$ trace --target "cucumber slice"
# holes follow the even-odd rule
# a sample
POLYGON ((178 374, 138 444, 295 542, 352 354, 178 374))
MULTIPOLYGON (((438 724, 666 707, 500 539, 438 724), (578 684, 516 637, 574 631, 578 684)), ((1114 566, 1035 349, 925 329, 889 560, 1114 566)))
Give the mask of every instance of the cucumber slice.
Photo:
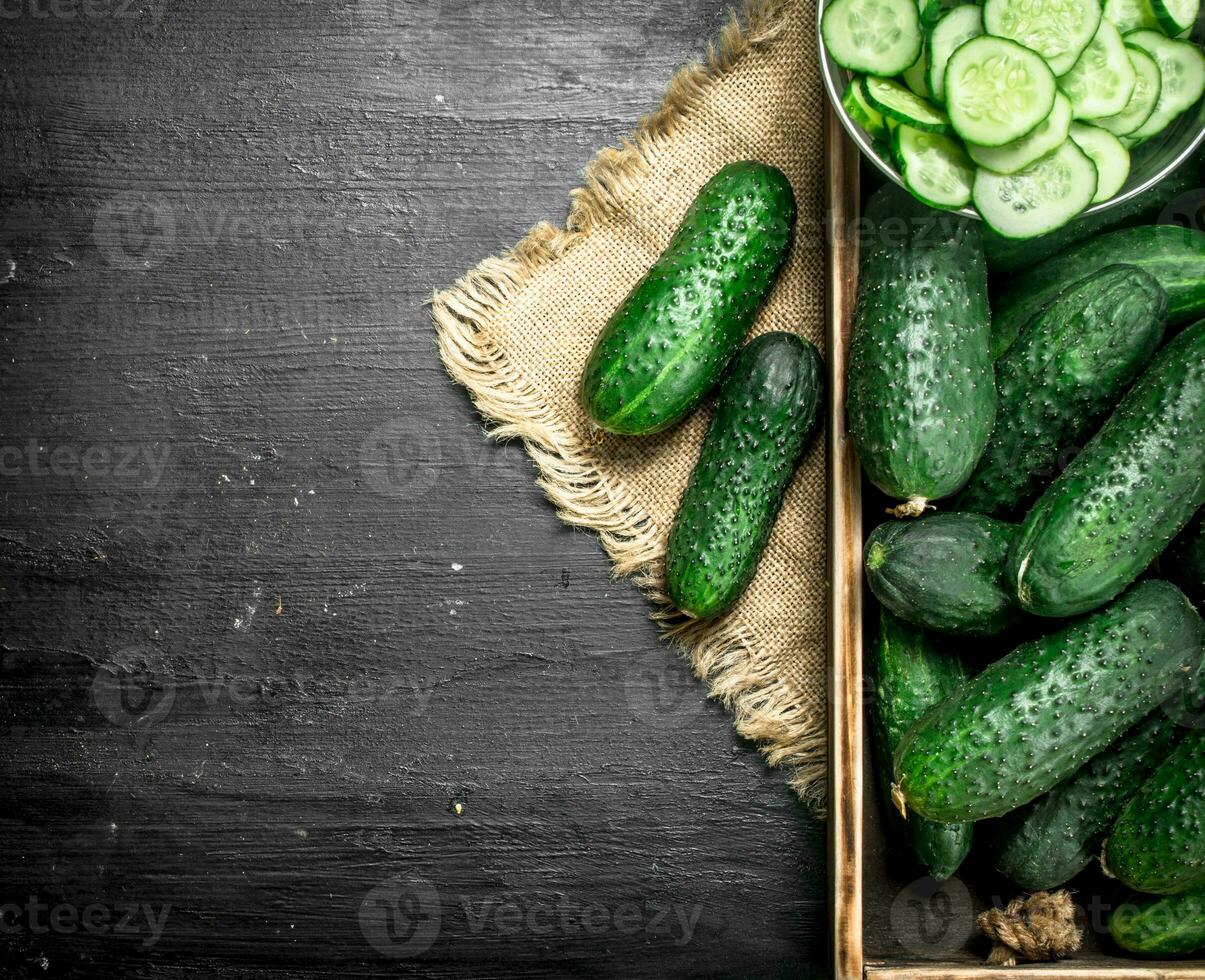
POLYGON ((1092 161, 1097 170, 1098 180, 1096 192, 1090 204, 1100 203, 1111 198, 1121 190, 1130 174, 1130 153, 1115 135, 1101 128, 1077 122, 1070 127, 1070 137, 1092 161))
POLYGON ((1150 117, 1141 127, 1129 134, 1139 141, 1152 137, 1168 126, 1176 117, 1196 103, 1205 91, 1205 55, 1194 43, 1170 39, 1155 31, 1142 30, 1126 35, 1126 43, 1146 51, 1158 63, 1161 79, 1161 90, 1154 110, 1150 117))
POLYGON ((1135 30, 1146 28, 1158 28, 1158 22, 1152 9, 1150 0, 1105 0, 1103 12, 1105 18, 1114 24, 1123 35, 1135 30))
POLYGON ((861 76, 854 76, 847 86, 842 98, 842 104, 850 118, 861 128, 872 137, 886 136, 887 127, 881 114, 866 101, 861 76))
POLYGON ((1049 116, 1025 137, 1000 147, 982 147, 968 143, 967 151, 976 164, 1002 174, 1013 174, 1025 169, 1043 156, 1059 147, 1068 138, 1072 122, 1072 108, 1069 100, 1059 92, 1049 116))
POLYGON ((1058 79, 1059 88, 1070 100, 1075 118, 1080 119, 1108 116, 1121 112, 1128 104, 1136 83, 1136 73, 1128 57, 1122 35, 1110 21, 1102 19, 1095 36, 1068 73, 1058 79))
POLYGON ((953 52, 947 64, 944 84, 947 108, 953 128, 964 140, 983 146, 1000 146, 1022 137, 1036 128, 1052 111, 1057 88, 1053 74, 1042 58, 1032 51, 1010 40, 985 35, 968 40, 953 52))
POLYGON ((904 184, 913 195, 927 205, 941 209, 959 209, 970 203, 975 170, 971 161, 955 139, 941 134, 926 132, 901 124, 893 133, 893 146, 896 158, 900 165, 904 184))
POLYGON ((956 8, 945 15, 930 32, 928 43, 928 58, 929 64, 928 85, 933 98, 939 102, 945 102, 944 75, 948 61, 953 52, 966 41, 983 34, 982 8, 976 4, 956 8))
POLYGON ((1127 46, 1125 51, 1136 73, 1136 84, 1130 100, 1122 111, 1114 115, 1091 120, 1092 124, 1121 137, 1125 136, 1143 126, 1153 113, 1160 95, 1162 86, 1161 75, 1158 65, 1143 49, 1127 46))
POLYGON ((1044 57, 1054 75, 1061 75, 1069 71, 1096 33, 1102 14, 1099 0, 984 0, 984 26, 988 34, 1013 40, 1044 57))
POLYGON ((950 123, 946 114, 919 97, 894 80, 868 76, 864 82, 866 95, 871 105, 886 117, 924 131, 938 133, 948 132, 950 123))
POLYGON ((1070 221, 1087 207, 1096 193, 1097 177, 1092 160, 1069 138, 1056 150, 1025 170, 1013 175, 1000 175, 985 169, 977 170, 973 188, 973 200, 983 220, 995 231, 1007 238, 1026 239, 1051 232, 1070 221))
POLYGON ((922 49, 922 54, 914 64, 904 71, 900 77, 909 90, 921 99, 930 100, 932 95, 927 82, 928 66, 927 53, 922 49))
POLYGON ((834 0, 825 9, 821 24, 821 34, 828 53, 841 66, 852 71, 889 76, 899 74, 915 62, 921 51, 921 35, 918 11, 914 0, 834 0))
POLYGON ((1155 17, 1163 31, 1170 36, 1175 37, 1185 32, 1190 32, 1200 13, 1200 0, 1150 0, 1155 17))

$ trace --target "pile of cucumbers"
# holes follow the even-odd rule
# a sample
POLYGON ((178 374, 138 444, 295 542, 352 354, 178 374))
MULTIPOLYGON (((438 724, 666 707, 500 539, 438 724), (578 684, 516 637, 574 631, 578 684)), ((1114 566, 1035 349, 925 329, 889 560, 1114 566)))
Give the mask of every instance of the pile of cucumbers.
POLYGON ((936 878, 951 876, 975 845, 1023 890, 1060 887, 1095 862, 1135 894, 1111 918, 1115 944, 1137 955, 1179 955, 1205 949, 1205 629, 1195 603, 1205 596, 1205 233, 1177 226, 1139 226, 1096 235, 990 285, 979 223, 928 208, 891 185, 869 200, 848 376, 848 426, 867 478, 892 501, 893 519, 871 531, 864 551, 868 583, 879 604, 879 627, 867 657, 874 684, 872 714, 883 794, 889 802, 897 841, 936 878))
POLYGON ((649 436, 669 429, 697 409, 715 391, 711 422, 668 540, 664 579, 668 595, 682 614, 701 619, 722 615, 735 605, 752 580, 792 478, 817 429, 823 390, 823 366, 815 345, 795 334, 778 331, 763 334, 741 348, 759 309, 771 291, 792 245, 796 213, 795 197, 786 175, 770 165, 746 161, 725 166, 706 183, 688 210, 669 245, 604 326, 584 368, 580 386, 581 404, 594 430, 624 436, 649 436))
POLYGON ((842 100, 848 114, 896 164, 905 186, 920 200, 936 208, 959 209, 972 203, 993 231, 1010 239, 1027 239, 1054 231, 1090 206, 1113 198, 1130 178, 1130 150, 1160 134, 1205 94, 1205 54, 1189 36, 1197 25, 1201 0, 1050 0, 982 0, 981 5, 954 0, 830 0, 821 19, 824 44, 832 60, 854 73, 842 100))

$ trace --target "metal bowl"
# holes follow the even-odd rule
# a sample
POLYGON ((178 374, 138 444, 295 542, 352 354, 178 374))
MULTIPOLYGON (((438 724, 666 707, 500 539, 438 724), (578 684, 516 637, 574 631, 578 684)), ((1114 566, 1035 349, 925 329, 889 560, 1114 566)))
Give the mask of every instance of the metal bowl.
MULTIPOLYGON (((1084 214, 1099 213, 1140 194, 1160 181, 1190 157, 1205 139, 1205 98, 1202 98, 1162 133, 1134 149, 1131 156, 1131 173, 1126 183, 1113 198, 1087 208, 1084 214)), ((904 187, 899 171, 890 159, 880 155, 869 137, 850 117, 842 103, 842 96, 852 74, 835 63, 828 54, 819 31, 819 24, 829 0, 819 0, 817 20, 817 40, 824 86, 843 127, 862 152, 882 173, 899 186, 904 187)), ((1205 35, 1205 12, 1202 12, 1192 38, 1200 44, 1205 35)), ((957 213, 978 219, 979 215, 973 207, 966 207, 957 213)))

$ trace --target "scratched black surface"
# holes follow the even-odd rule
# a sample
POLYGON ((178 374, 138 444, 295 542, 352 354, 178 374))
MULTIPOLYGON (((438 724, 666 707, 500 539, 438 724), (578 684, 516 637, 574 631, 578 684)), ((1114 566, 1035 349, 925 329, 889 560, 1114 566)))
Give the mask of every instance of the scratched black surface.
POLYGON ((18 976, 616 975, 818 975, 824 929, 822 831, 659 641, 634 590, 612 581, 596 540, 558 524, 520 447, 487 444, 468 400, 442 373, 423 299, 542 218, 563 218, 568 194, 594 148, 616 141, 724 19, 720 0, 431 0, 243 0, 9 0, 0 21, 0 400, 0 974, 18 976))

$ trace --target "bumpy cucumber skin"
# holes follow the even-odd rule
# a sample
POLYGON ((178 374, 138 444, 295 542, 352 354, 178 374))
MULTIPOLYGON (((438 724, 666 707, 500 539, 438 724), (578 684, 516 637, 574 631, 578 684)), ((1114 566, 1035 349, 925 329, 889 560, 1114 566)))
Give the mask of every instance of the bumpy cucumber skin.
POLYGON ((756 162, 740 162, 724 167, 700 191, 665 251, 614 313, 600 335, 587 362, 581 382, 581 402, 594 424, 607 431, 628 435, 652 434, 672 426, 696 407, 717 382, 747 333, 788 254, 797 207, 789 181, 779 169, 756 162))
POLYGON ((1145 225, 1112 232, 1084 242, 1012 279, 1009 286, 993 305, 992 352, 997 359, 1012 345, 1020 331, 1045 306, 1062 291, 1102 267, 1120 262, 1141 267, 1155 278, 1168 294, 1168 316, 1171 323, 1185 322, 1205 313, 1205 232, 1174 225, 1145 225))
POLYGON ((1161 957, 1184 956, 1205 949, 1205 890, 1158 898, 1141 895, 1133 895, 1111 915, 1109 925, 1110 933, 1115 943, 1126 952, 1145 957, 1161 957))
POLYGON ((722 384, 701 453, 681 503, 668 546, 666 572, 668 593, 681 611, 698 618, 714 617, 730 609, 751 581, 774 524, 787 488, 815 430, 823 388, 823 365, 815 346, 793 334, 769 333, 756 338, 738 354, 722 384))
POLYGON ((959 490, 969 477, 984 448, 995 419, 997 398, 989 349, 990 329, 985 266, 978 224, 925 207, 895 186, 884 186, 870 200, 848 374, 848 427, 868 478, 886 494, 913 502, 910 513, 919 513, 925 501, 942 499, 959 490))
POLYGON ((938 513, 912 521, 891 521, 876 528, 868 538, 865 562, 868 584, 882 605, 907 622, 941 632, 969 635, 994 635, 1014 624, 1021 615, 1007 587, 1004 564, 1018 526, 973 513, 938 513))
POLYGON ((1199 663, 1205 626, 1187 599, 1170 583, 1149 579, 1104 609, 1054 634, 1023 645, 982 672, 953 697, 927 713, 905 737, 895 755, 895 800, 929 820, 955 822, 1001 816, 1049 791, 1185 685, 1186 672, 1199 663))
POLYGON ((1011 515, 1027 504, 1055 474, 1061 454, 1077 449, 1095 429, 1154 355, 1166 329, 1166 293, 1153 277, 1137 267, 1117 265, 1091 275, 1063 293, 1025 327, 1017 341, 995 364, 999 404, 997 421, 987 447, 969 483, 954 501, 955 507, 991 515, 1011 515))
POLYGON ((1205 322, 1178 335, 1162 349, 1093 439, 1032 506, 1014 543, 1008 561, 1009 582, 1023 609, 1044 616, 1071 616, 1092 610, 1117 595, 1140 575, 1184 527, 1205 501, 1205 322))
POLYGON ((1205 510, 1200 510, 1169 549, 1163 561, 1164 570, 1172 577, 1198 606, 1205 601, 1205 510))
MULTIPOLYGON (((1183 165, 1158 184, 1132 199, 1095 214, 1082 216, 1046 235, 1022 241, 1007 238, 987 228, 982 232, 989 270, 993 273, 1015 273, 1066 251, 1078 243, 1113 230, 1142 217, 1154 220, 1166 205, 1181 194, 1201 186, 1202 168, 1198 162, 1192 161, 1183 165)), ((1110 261, 1125 262, 1125 256, 1118 255, 1110 261)))
MULTIPOLYGON (((967 680, 967 671, 961 660, 936 648, 931 637, 880 609, 879 631, 869 653, 869 669, 874 687, 872 714, 878 772, 884 800, 889 801, 893 753, 905 733, 925 711, 955 693, 967 680)), ((938 881, 953 875, 968 855, 972 841, 972 823, 941 824, 915 817, 906 821, 888 804, 888 822, 894 838, 906 846, 917 861, 938 881)))
POLYGON ((1098 856, 1103 839, 1128 799, 1134 795, 1186 730, 1167 712, 1157 709, 1053 790, 1004 818, 995 835, 995 869, 1028 891, 1048 890, 1063 885, 1086 868, 1098 856))
POLYGON ((1134 890, 1152 894, 1173 894, 1205 888, 1205 729, 1189 730, 1179 745, 1126 805, 1113 827, 1105 846, 1103 862, 1108 872, 1134 890))

